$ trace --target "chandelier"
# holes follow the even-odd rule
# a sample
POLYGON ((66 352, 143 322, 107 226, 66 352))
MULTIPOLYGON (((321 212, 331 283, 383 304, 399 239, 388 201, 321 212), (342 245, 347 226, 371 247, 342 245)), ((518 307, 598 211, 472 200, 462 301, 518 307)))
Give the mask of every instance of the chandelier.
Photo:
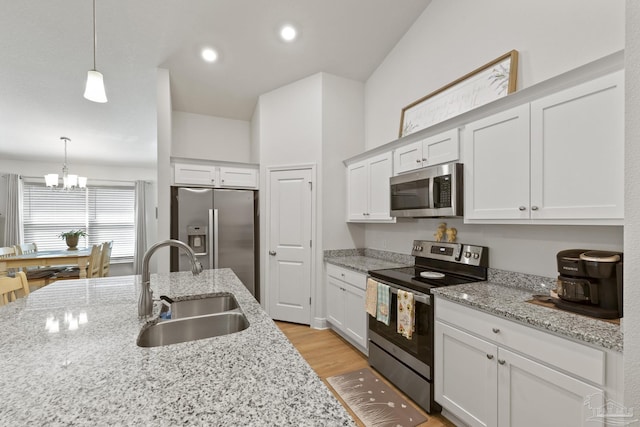
MULTIPOLYGON (((67 143, 71 140, 65 136, 59 138, 64 141, 65 147, 64 162, 62 170, 62 184, 61 188, 65 189, 86 188, 87 178, 68 173, 67 158, 67 143)), ((58 188, 59 186, 58 174, 53 173, 44 175, 46 186, 52 188, 58 188)))

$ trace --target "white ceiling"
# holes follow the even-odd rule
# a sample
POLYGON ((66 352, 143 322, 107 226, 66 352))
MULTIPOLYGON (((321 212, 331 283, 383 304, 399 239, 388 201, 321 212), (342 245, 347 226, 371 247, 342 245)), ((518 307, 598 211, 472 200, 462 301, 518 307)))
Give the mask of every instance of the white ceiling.
POLYGON ((92 66, 92 0, 0 0, 0 158, 62 161, 64 148, 59 136, 69 136, 69 162, 151 166, 155 162, 156 110, 156 68, 167 68, 170 72, 173 109, 228 118, 250 120, 259 95, 321 71, 365 81, 428 5, 430 0, 96 0, 98 45, 97 69, 103 73, 109 103, 95 104, 82 97, 87 72, 92 66), (278 28, 285 23, 294 23, 301 34, 296 43, 285 43, 277 38, 278 28), (219 53, 219 61, 211 65, 200 60, 199 49, 205 45, 214 47, 219 53))

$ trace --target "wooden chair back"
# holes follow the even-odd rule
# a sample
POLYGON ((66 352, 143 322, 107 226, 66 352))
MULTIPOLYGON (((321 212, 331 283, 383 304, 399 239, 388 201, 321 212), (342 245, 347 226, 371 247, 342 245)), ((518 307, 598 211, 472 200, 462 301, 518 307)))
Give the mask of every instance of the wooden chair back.
POLYGON ((100 277, 102 266, 102 244, 97 244, 92 246, 91 252, 87 269, 87 278, 93 278, 100 277))
POLYGON ((11 246, 12 247, 0 247, 0 259, 5 258, 16 256, 16 251, 15 247, 11 246))
POLYGON ((0 277, 0 305, 5 305, 15 300, 19 297, 26 296, 30 293, 27 279, 24 272, 16 272, 15 277, 0 277))
POLYGON ((109 241, 102 244, 101 264, 100 277, 107 277, 109 274, 110 264, 110 260, 113 242, 109 241))
POLYGON ((16 253, 16 255, 29 254, 36 253, 37 251, 37 247, 36 243, 26 243, 28 244, 24 244, 16 245, 14 246, 16 253))

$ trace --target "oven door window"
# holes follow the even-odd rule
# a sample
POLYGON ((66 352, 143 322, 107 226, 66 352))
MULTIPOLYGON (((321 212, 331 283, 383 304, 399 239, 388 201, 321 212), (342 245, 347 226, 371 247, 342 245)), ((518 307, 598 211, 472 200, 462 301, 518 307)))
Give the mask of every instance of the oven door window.
POLYGON ((429 191, 429 178, 405 183, 400 183, 391 185, 391 204, 392 210, 426 209, 430 208, 429 191))
POLYGON ((390 322, 388 326, 381 322, 377 321, 375 317, 369 316, 369 329, 375 332, 403 350, 420 360, 428 364, 430 363, 432 333, 430 315, 430 305, 419 303, 415 303, 415 329, 411 341, 397 332, 397 295, 392 293, 390 306, 390 322))

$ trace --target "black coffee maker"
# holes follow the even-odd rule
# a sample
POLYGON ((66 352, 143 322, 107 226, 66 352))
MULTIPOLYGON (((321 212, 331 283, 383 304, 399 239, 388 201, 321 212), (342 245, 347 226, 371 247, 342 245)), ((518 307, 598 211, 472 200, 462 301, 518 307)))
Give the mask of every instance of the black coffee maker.
POLYGON ((558 308, 594 317, 606 319, 613 319, 622 317, 622 278, 623 254, 619 252, 577 249, 561 250, 557 255, 557 263, 559 275, 557 283, 557 292, 559 299, 553 301, 558 308))

